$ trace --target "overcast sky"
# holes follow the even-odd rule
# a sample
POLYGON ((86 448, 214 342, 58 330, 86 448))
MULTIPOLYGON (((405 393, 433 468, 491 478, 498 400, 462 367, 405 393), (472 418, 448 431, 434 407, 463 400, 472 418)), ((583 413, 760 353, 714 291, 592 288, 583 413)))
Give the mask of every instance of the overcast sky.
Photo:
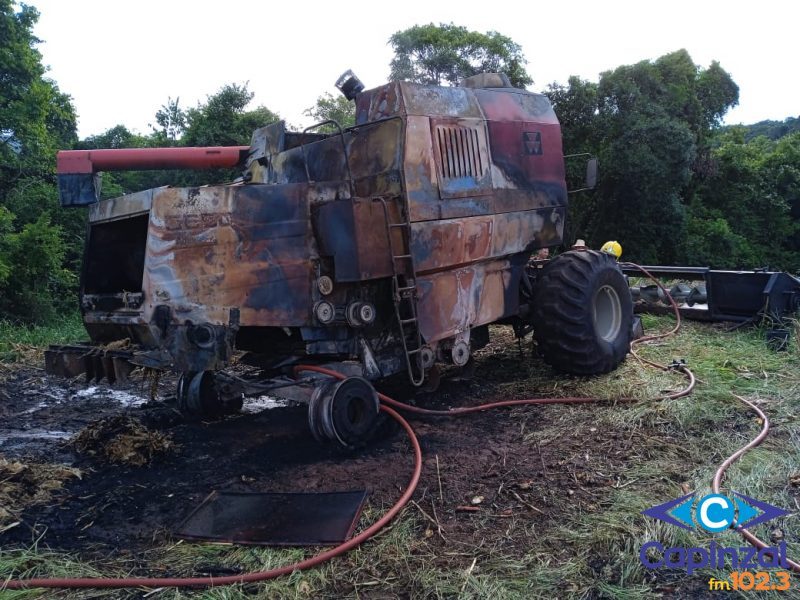
POLYGON ((314 2, 293 0, 204 2, 200 0, 26 0, 41 11, 41 19, 35 30, 50 76, 75 100, 81 137, 101 132, 119 123, 146 134, 156 111, 169 97, 180 97, 181 106, 193 106, 228 82, 248 82, 256 103, 265 105, 295 125, 310 123, 302 113, 323 92, 337 93, 332 84, 341 72, 351 67, 369 88, 385 83, 392 53, 387 41, 392 33, 416 24, 450 22, 480 31, 497 30, 522 45, 536 91, 572 75, 596 81, 600 72, 686 47, 696 63, 705 66, 717 59, 740 86, 740 106, 729 113, 726 123, 750 123, 765 119, 782 119, 800 114, 800 84, 796 64, 800 54, 800 4, 791 0, 750 2, 700 0, 579 2, 575 1, 536 2, 404 0, 400 2, 314 2))

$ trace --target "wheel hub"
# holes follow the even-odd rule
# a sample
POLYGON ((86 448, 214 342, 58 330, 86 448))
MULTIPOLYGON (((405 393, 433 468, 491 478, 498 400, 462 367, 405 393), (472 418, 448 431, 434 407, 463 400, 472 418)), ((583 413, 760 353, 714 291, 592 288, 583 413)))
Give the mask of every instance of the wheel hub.
POLYGON ((618 336, 622 322, 622 307, 620 298, 615 289, 609 285, 602 285, 595 293, 593 301, 593 322, 595 331, 598 336, 605 341, 612 342, 618 336))
POLYGON ((357 446, 367 441, 373 432, 378 416, 379 406, 377 393, 368 381, 360 377, 350 377, 344 380, 325 383, 316 390, 309 404, 309 425, 314 437, 320 441, 330 441, 347 448, 357 446))

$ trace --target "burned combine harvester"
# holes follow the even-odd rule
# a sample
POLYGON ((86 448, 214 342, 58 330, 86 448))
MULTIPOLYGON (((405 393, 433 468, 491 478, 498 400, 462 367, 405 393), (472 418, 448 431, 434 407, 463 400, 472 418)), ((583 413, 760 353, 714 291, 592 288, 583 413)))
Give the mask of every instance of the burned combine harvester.
POLYGON ((60 198, 63 206, 89 206, 89 229, 79 302, 93 346, 54 347, 46 354, 49 373, 122 376, 131 364, 181 373, 177 399, 183 411, 208 416, 238 410, 245 395, 269 393, 308 400, 310 425, 315 436, 349 446, 368 438, 379 410, 372 382, 404 371, 414 385, 421 385, 438 362, 466 366, 473 352, 488 342, 488 323, 507 323, 521 336, 533 330, 545 360, 560 370, 581 374, 607 373, 623 360, 630 346, 632 306, 626 282, 613 257, 594 251, 564 253, 552 261, 530 261, 533 252, 561 244, 568 202, 560 126, 547 97, 511 87, 504 75, 485 74, 466 79, 459 88, 395 82, 367 91, 349 71, 336 84, 356 105, 356 125, 342 131, 335 122, 324 122, 335 133, 319 133, 319 124, 302 132, 287 131, 282 121, 255 131, 250 147, 70 151, 58 154, 60 198), (186 188, 162 187, 97 202, 97 172, 108 170, 228 167, 242 165, 245 175, 231 184, 186 188), (324 365, 351 376, 341 382, 322 377, 293 381, 291 369, 298 364, 324 365), (244 361, 261 369, 256 377, 242 378, 225 371, 235 350, 247 352, 244 361), (131 348, 112 350, 107 344, 130 339, 131 348))

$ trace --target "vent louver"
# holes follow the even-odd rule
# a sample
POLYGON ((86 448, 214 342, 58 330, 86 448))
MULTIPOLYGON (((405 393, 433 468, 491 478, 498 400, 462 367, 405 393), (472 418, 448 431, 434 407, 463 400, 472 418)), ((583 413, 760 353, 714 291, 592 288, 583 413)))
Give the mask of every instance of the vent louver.
POLYGON ((435 129, 435 136, 441 175, 444 179, 454 179, 468 177, 479 179, 485 174, 488 162, 482 152, 478 132, 476 128, 453 125, 437 125, 435 129))

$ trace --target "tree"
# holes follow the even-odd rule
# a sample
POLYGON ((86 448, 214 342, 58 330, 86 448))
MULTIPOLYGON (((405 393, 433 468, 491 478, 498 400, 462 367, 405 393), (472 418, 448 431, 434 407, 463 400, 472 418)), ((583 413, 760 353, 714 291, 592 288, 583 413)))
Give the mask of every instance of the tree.
POLYGON ((40 41, 31 33, 39 15, 34 8, 21 4, 17 10, 11 0, 0 0, 0 317, 28 321, 41 321, 53 317, 63 298, 72 299, 75 281, 67 269, 77 269, 85 224, 83 215, 65 213, 58 205, 55 178, 55 151, 72 147, 76 141, 76 115, 69 96, 61 92, 56 84, 45 77, 46 70, 36 46, 40 41))
POLYGON ((650 61, 643 61, 602 73, 597 85, 572 77, 566 86, 551 85, 547 93, 553 102, 565 133, 566 153, 591 152, 599 156, 602 171, 599 185, 593 194, 585 195, 572 204, 570 221, 575 237, 583 237, 596 246, 608 239, 618 239, 631 259, 646 262, 676 263, 686 259, 687 208, 708 171, 713 135, 724 113, 738 102, 738 87, 716 61, 706 69, 696 66, 684 49, 650 61))
POLYGON ((183 146, 248 145, 254 130, 279 120, 279 116, 263 106, 259 106, 254 109, 245 110, 255 95, 248 90, 247 84, 239 85, 234 83, 223 86, 217 93, 208 97, 206 103, 186 110, 186 125, 185 132, 181 140, 183 146))
POLYGON ((48 215, 41 215, 35 222, 26 224, 21 231, 4 235, 0 250, 0 261, 4 255, 11 266, 8 275, 0 286, 0 312, 28 322, 43 322, 55 320, 59 308, 68 310, 73 302, 74 294, 68 292, 74 288, 76 277, 63 264, 66 251, 61 228, 50 224, 48 215))
POLYGON ((457 85, 463 78, 483 72, 504 72, 515 87, 523 88, 534 82, 524 68, 527 62, 520 46, 509 38, 497 32, 480 33, 452 24, 418 25, 391 35, 389 42, 396 54, 390 63, 392 80, 406 80, 420 83, 457 85))
POLYGON ((5 207, 0 205, 0 290, 3 289, 12 271, 12 263, 8 241, 9 237, 13 232, 13 223, 14 215, 5 207))
POLYGON ((39 174, 52 171, 49 162, 51 155, 58 147, 69 146, 76 140, 76 117, 69 96, 61 93, 56 84, 44 77, 45 69, 41 62, 41 55, 35 47, 40 41, 31 33, 39 15, 35 8, 22 4, 18 12, 14 12, 12 0, 0 0, 0 167, 0 194, 10 180, 29 174, 39 174))
POLYGON ((788 270, 800 270, 800 132, 784 137, 776 142, 761 136, 746 142, 747 129, 742 127, 728 129, 721 134, 712 153, 712 171, 697 188, 689 208, 689 226, 688 253, 690 262, 718 267, 747 268, 762 266, 788 270))
POLYGON ((546 94, 549 98, 562 126, 563 143, 565 148, 572 148, 576 153, 581 145, 592 144, 596 142, 596 131, 598 127, 597 113, 598 109, 598 85, 571 75, 566 86, 555 83, 549 85, 546 94))
MULTIPOLYGON (((793 133, 800 132, 800 117, 789 117, 782 121, 772 120, 766 120, 753 124, 745 126, 746 131, 745 140, 749 141, 759 136, 764 136, 772 140, 776 140, 793 133)), ((739 125, 728 126, 728 129, 742 127, 739 125)))
POLYGON ((179 137, 183 134, 186 124, 186 113, 179 107, 179 98, 173 99, 169 97, 166 104, 161 107, 155 114, 155 118, 159 128, 151 126, 154 131, 155 136, 166 143, 174 145, 179 137))
MULTIPOLYGON (((303 114, 314 119, 315 124, 326 120, 335 120, 343 129, 355 125, 355 103, 342 96, 335 97, 326 92, 318 98, 314 106, 305 110, 303 114)), ((320 127, 317 131, 332 133, 337 131, 336 127, 332 125, 328 125, 320 127)))

